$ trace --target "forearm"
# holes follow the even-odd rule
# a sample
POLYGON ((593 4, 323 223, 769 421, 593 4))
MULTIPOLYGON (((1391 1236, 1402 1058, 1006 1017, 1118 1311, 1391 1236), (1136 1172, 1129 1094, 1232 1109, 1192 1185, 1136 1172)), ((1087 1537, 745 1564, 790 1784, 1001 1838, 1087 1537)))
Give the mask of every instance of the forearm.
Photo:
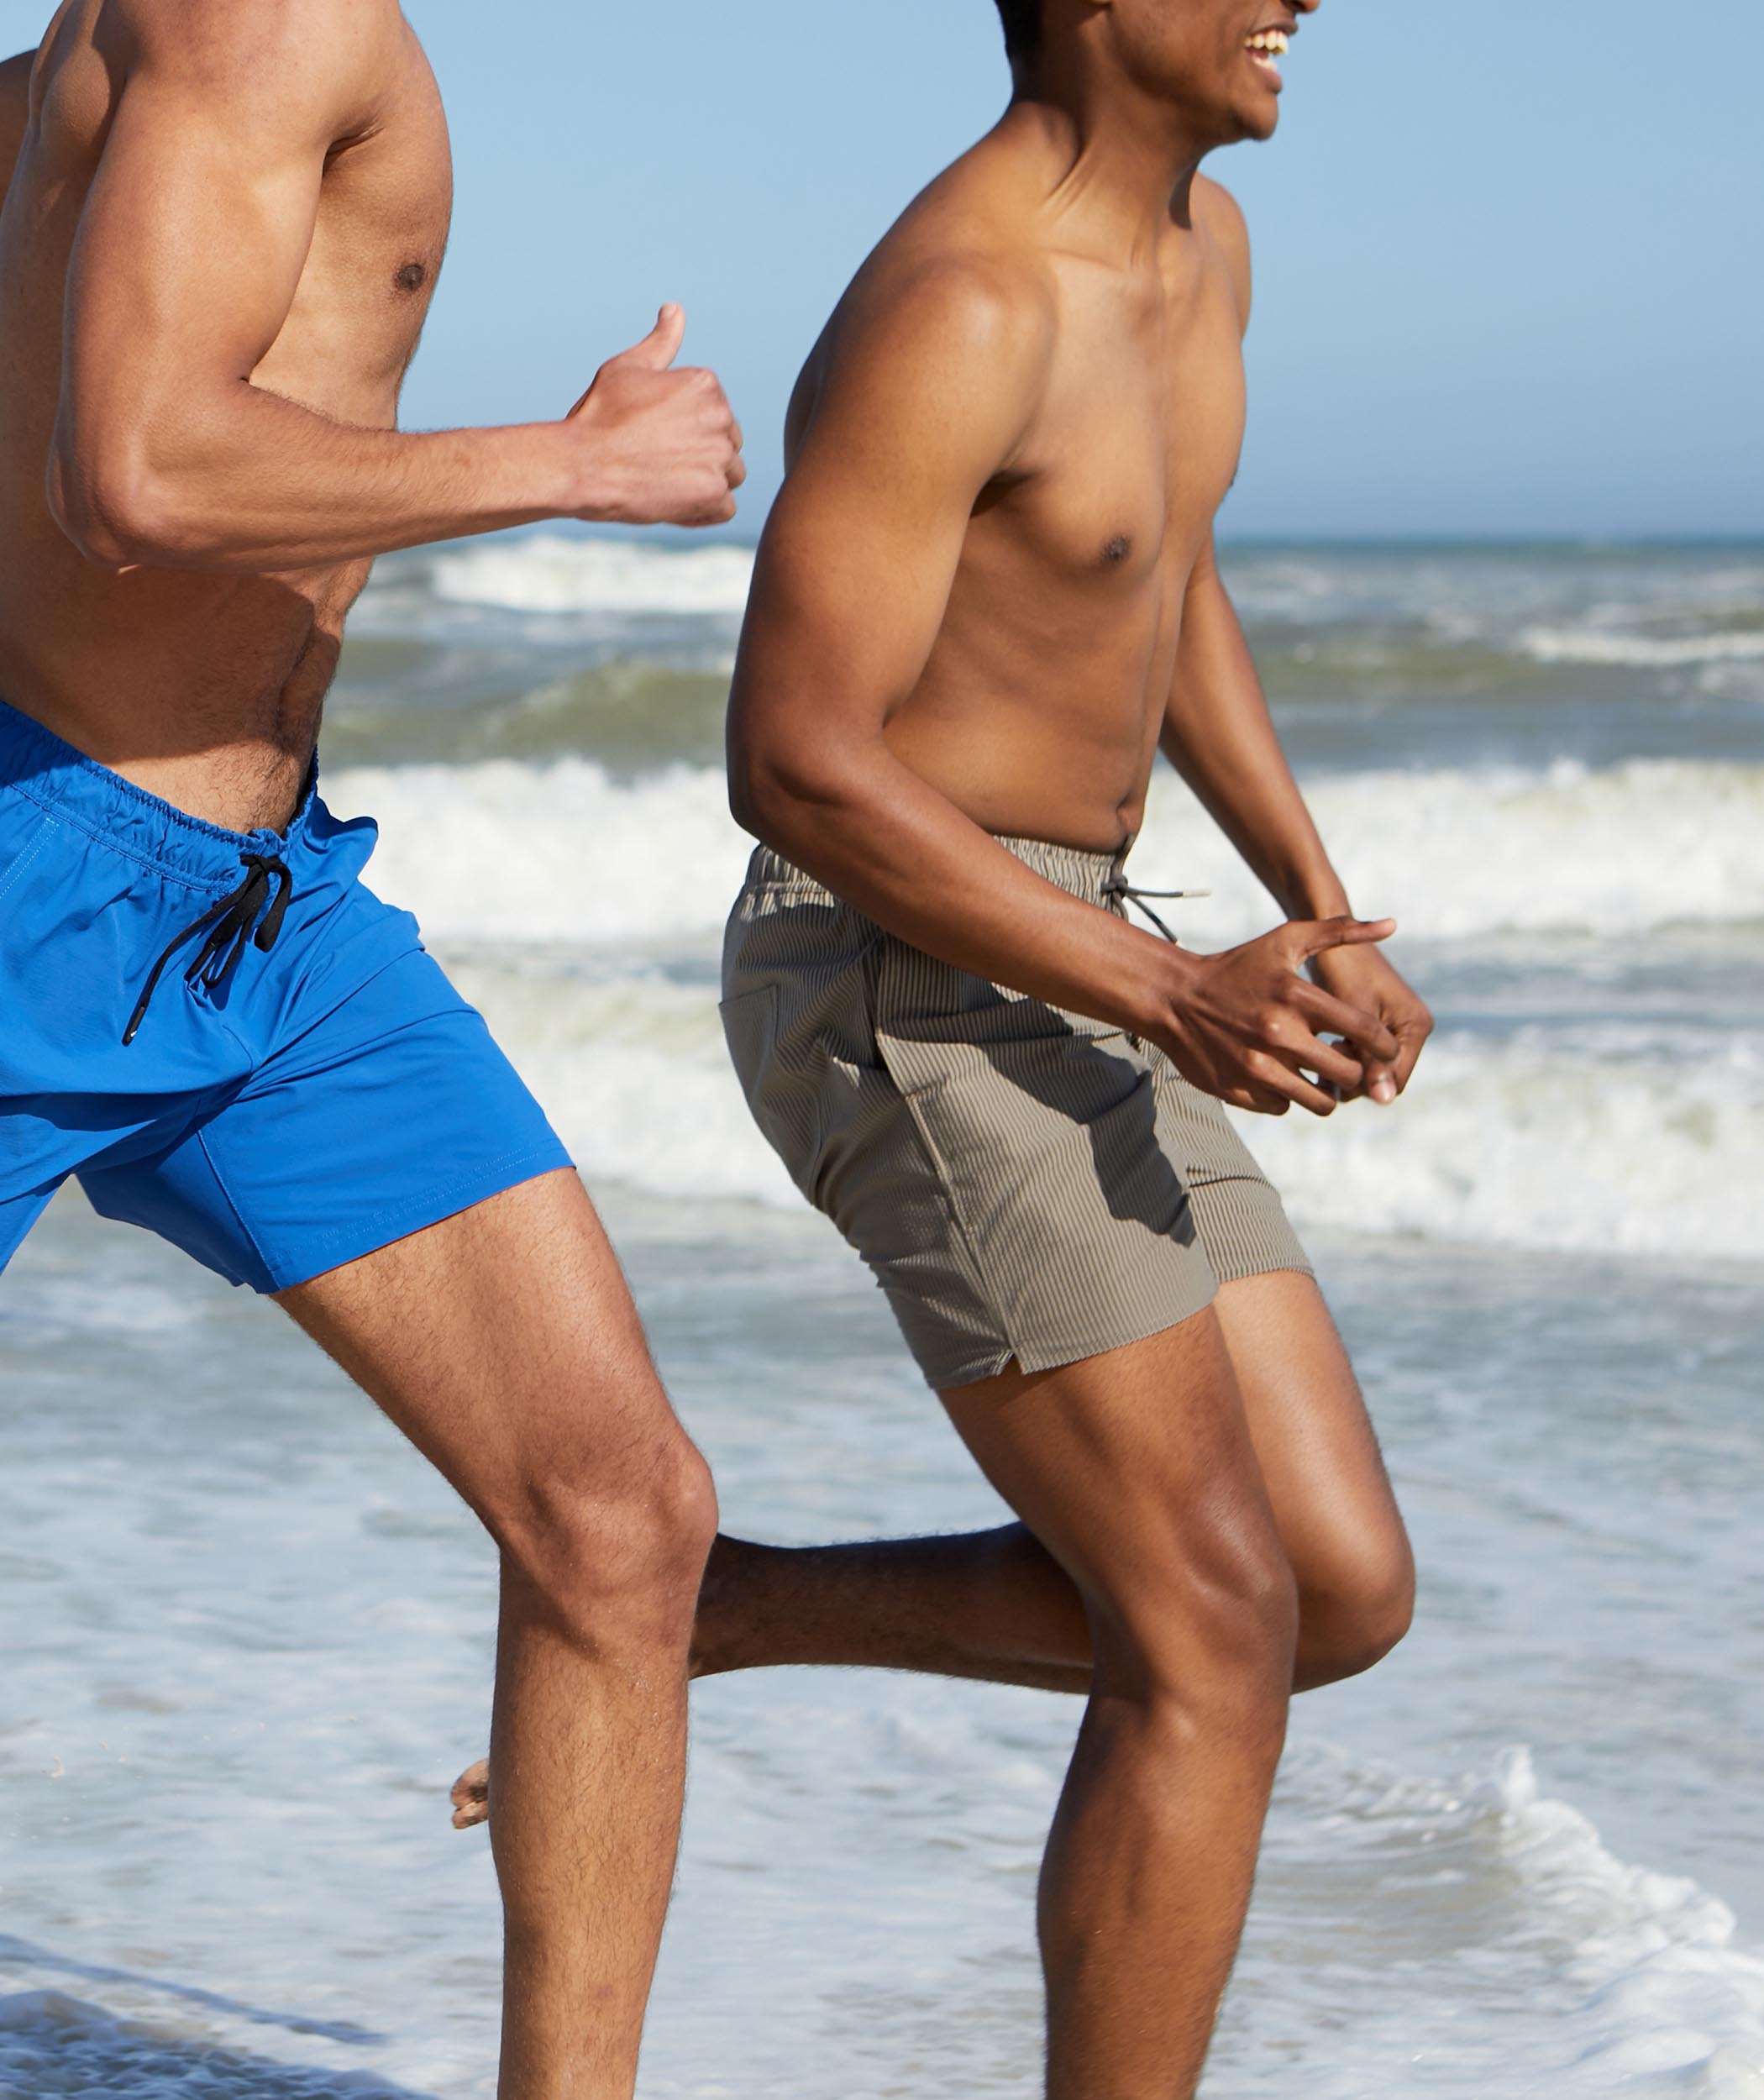
POLYGON ((191 416, 120 464, 119 450, 89 443, 76 418, 65 416, 51 468, 51 507, 76 543, 98 562, 247 573, 328 564, 554 517, 571 509, 583 477, 579 459, 567 460, 559 424, 413 433, 343 425, 261 388, 240 384, 203 414, 191 416))
POLYGON ((1166 754, 1289 917, 1315 920, 1347 913, 1349 900, 1296 782, 1274 727, 1248 647, 1221 585, 1190 600, 1163 743, 1166 754))
POLYGON ((737 759, 737 816, 758 836, 890 932, 944 961, 1037 999, 1141 1033, 1163 1023, 1180 1000, 1191 960, 1160 940, 1046 881, 890 753, 879 735, 837 757, 817 751, 810 766, 757 767, 737 759))

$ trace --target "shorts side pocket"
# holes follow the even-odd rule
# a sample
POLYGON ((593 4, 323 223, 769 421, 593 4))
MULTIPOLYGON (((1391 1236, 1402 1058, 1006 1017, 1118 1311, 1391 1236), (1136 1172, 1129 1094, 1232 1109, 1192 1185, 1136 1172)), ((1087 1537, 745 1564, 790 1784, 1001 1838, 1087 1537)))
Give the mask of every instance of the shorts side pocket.
POLYGON ((51 813, 15 790, 10 795, 0 795, 0 900, 24 874, 52 832, 58 827, 51 813))
POLYGON ((799 1187, 807 1192, 818 1140, 818 1119, 813 1090, 778 1057, 780 985, 774 980, 720 1002, 719 1011, 732 1063, 754 1121, 799 1187))

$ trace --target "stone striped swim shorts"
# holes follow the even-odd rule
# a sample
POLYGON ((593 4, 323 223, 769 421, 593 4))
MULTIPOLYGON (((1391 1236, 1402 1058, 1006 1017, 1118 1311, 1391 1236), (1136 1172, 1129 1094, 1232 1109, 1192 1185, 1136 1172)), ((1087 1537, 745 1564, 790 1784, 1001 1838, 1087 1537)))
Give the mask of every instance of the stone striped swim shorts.
MULTIPOLYGON (((890 935, 778 854, 759 848, 730 919, 724 952, 722 1019, 732 1059, 754 1117, 804 1194, 836 1224, 874 1270, 927 1380, 942 1390, 988 1378, 1015 1362, 1030 1373, 1060 1367, 1158 1333, 1205 1308, 1221 1282, 1276 1270, 1310 1271, 1280 1201, 1215 1100, 1189 1085, 1162 1052, 1105 1023, 1047 1005, 941 962, 890 935)), ((1123 908, 1106 888, 1125 858, 1008 838, 1000 842, 1048 881, 1106 910, 1123 908)))

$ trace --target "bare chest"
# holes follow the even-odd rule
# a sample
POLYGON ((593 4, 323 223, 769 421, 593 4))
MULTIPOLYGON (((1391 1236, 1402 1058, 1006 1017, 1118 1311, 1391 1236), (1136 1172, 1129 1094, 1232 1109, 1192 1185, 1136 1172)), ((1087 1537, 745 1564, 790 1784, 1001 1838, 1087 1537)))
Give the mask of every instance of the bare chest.
POLYGON ((1108 299, 1089 302, 1067 318, 1044 407, 1026 450, 1026 475, 1000 508, 1000 517, 1051 586, 1117 602, 1121 593, 1184 583, 1236 471, 1246 419, 1240 318, 1226 282, 1204 282, 1175 312, 1108 299))
POLYGON ((428 314, 445 251, 452 202, 451 163, 444 117, 432 76, 423 65, 373 136, 334 150, 326 166, 312 238, 294 300, 278 338, 254 374, 255 381, 318 410, 364 425, 390 428, 396 421, 399 391, 428 314))

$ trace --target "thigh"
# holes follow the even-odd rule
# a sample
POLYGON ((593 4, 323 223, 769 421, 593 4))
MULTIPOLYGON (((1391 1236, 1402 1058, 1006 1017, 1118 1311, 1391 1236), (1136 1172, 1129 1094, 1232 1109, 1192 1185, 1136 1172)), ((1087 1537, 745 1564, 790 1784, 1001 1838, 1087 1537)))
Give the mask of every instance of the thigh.
POLYGON ((1220 1661, 1215 1648, 1242 1627, 1238 1607, 1278 1618, 1289 1600, 1290 1582, 1253 1438, 1219 1319, 1210 1308, 1147 1339, 1054 1371, 1032 1374, 1014 1369, 988 1383, 955 1389, 942 1395, 953 1423, 993 1484, 1072 1579, 1089 1608, 1097 1640, 1111 1625, 1140 1650, 1155 1648, 1179 1677, 1185 1663, 1220 1661))
POLYGON ((537 1499, 622 1501, 640 1490, 686 1443, 653 1368, 636 1309, 591 1203, 574 1170, 550 1173, 278 1295, 277 1301, 346 1370, 497 1533, 510 1512, 530 1509, 537 1499))
POLYGON ((1221 1285, 1215 1309, 1284 1550, 1304 1599, 1365 1598, 1404 1589, 1412 1573, 1406 1535, 1377 1440, 1349 1359, 1315 1278, 1283 1271, 1246 1278, 1221 1285))

